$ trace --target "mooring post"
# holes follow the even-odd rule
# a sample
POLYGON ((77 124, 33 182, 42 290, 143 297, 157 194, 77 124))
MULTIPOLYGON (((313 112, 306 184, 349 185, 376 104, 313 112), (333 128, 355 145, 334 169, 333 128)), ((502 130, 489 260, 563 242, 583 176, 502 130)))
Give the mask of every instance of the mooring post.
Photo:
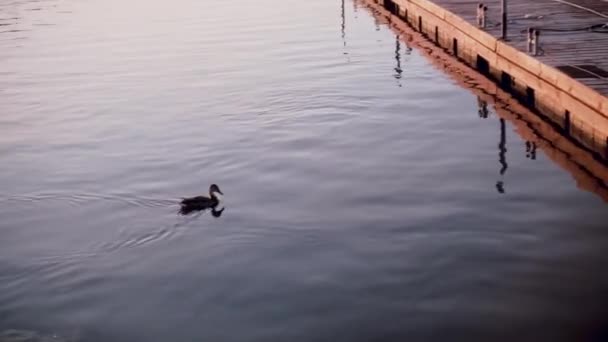
POLYGON ((482 25, 484 29, 487 27, 487 15, 488 7, 485 5, 484 4, 482 11, 482 25))
POLYGON ((534 56, 538 56, 539 55, 540 47, 540 30, 538 29, 534 29, 534 42, 533 46, 534 46, 533 52, 534 56))
POLYGON ((487 13, 488 7, 482 3, 479 3, 477 9, 477 24, 479 28, 484 28, 484 30, 487 26, 487 13))
POLYGON ((507 0, 501 0, 502 18, 502 23, 501 27, 502 31, 502 39, 505 40, 507 39, 507 0))
POLYGON ((532 53, 533 49, 534 41, 534 28, 530 27, 528 28, 527 43, 527 51, 529 54, 532 53))

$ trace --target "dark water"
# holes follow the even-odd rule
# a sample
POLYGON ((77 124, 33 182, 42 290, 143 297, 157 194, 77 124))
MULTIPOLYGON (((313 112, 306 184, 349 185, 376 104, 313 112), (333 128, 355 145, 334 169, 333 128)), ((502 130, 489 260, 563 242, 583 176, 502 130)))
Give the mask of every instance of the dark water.
POLYGON ((590 340, 605 328, 608 299, 608 211, 599 196, 578 189, 573 177, 546 157, 542 150, 526 153, 526 142, 489 109, 489 119, 479 118, 476 97, 432 65, 418 51, 397 40, 393 31, 376 22, 370 12, 349 1, 279 1, 7 0, 0 5, 0 330, 23 329, 49 334, 77 334, 85 341, 309 341, 590 340), (218 219, 207 213, 178 216, 177 197, 205 193, 210 183, 218 183, 225 194, 225 211, 218 219))

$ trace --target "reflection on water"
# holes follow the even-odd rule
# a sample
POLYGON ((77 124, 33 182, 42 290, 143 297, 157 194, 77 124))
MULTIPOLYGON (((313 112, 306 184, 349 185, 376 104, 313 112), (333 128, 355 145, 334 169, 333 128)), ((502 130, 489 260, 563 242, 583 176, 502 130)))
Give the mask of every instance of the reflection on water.
MULTIPOLYGON (((462 86, 474 92, 477 97, 477 105, 479 117, 484 119, 489 117, 488 100, 492 101, 499 117, 509 119, 511 123, 517 126, 517 133, 526 140, 529 136, 534 136, 535 141, 530 141, 530 158, 536 157, 536 146, 541 146, 547 155, 571 174, 576 179, 579 186, 585 190, 594 192, 608 202, 608 162, 582 146, 573 140, 562 138, 569 137, 569 129, 556 131, 553 125, 548 120, 538 117, 509 95, 498 89, 496 85, 458 61, 454 61, 451 56, 430 42, 413 30, 408 29, 405 39, 406 42, 414 42, 420 49, 436 67, 444 71, 462 86), (556 158, 557 155, 562 155, 567 158, 556 158)), ((376 22, 381 22, 386 14, 381 14, 374 8, 368 7, 376 18, 376 22)), ((569 117, 567 113, 565 126, 569 128, 569 117)), ((403 34, 403 26, 399 26, 398 34, 403 34)), ((366 0, 357 1, 367 4, 366 0)))
POLYGON ((201 214, 207 211, 209 211, 213 217, 217 218, 221 217, 221 216, 225 209, 226 208, 222 207, 218 209, 218 207, 207 208, 203 208, 191 206, 181 206, 179 212, 181 215, 186 216, 194 214, 194 213, 201 214))
POLYGON ((504 176, 508 168, 508 165, 506 159, 506 151, 507 153, 506 144, 506 124, 505 119, 501 118, 499 119, 500 125, 500 140, 498 145, 499 151, 499 161, 501 168, 499 172, 500 178, 497 182, 496 187, 499 193, 503 194, 505 193, 504 182, 504 176))
POLYGON ((479 117, 483 119, 487 119, 489 116, 488 103, 478 96, 477 98, 478 104, 478 113, 479 117))
POLYGON ((0 35, 0 58, 2 65, 0 112, 0 211, 0 331, 34 331, 36 336, 69 336, 77 330, 83 341, 374 341, 378 340, 549 341, 590 340, 605 329, 608 277, 596 270, 608 267, 605 202, 608 198, 608 167, 490 83, 408 29, 396 27, 368 1, 310 1, 212 2, 207 1, 145 2, 138 0, 63 0, 54 7, 22 1, 0 4, 0 18, 20 18, 14 28, 24 32, 0 35), (229 193, 229 213, 219 207, 180 213, 178 194, 199 193, 213 180, 229 193), (8 37, 23 37, 18 49, 8 37))
POLYGON ((82 341, 76 332, 71 335, 69 336, 60 336, 56 334, 45 335, 38 332, 33 331, 17 330, 10 329, 5 331, 0 331, 0 341, 5 342, 72 342, 77 342, 82 341))
POLYGON ((0 41, 15 40, 25 39, 24 33, 31 31, 40 26, 53 26, 54 23, 47 22, 45 17, 46 11, 57 13, 58 4, 58 0, 47 0, 43 1, 11 1, 0 3, 0 41))
POLYGON ((341 0, 341 37, 343 41, 343 46, 346 47, 346 24, 345 5, 345 1, 347 0, 341 0))
MULTIPOLYGON (((396 34, 395 40, 396 44, 395 49, 395 55, 396 65, 394 69, 395 71, 395 76, 394 74, 395 79, 399 82, 402 76, 403 71, 401 67, 401 60, 400 49, 401 51, 400 37, 396 34)), ((400 88, 402 86, 400 82, 399 84, 398 82, 400 88)))
POLYGON ((528 158, 532 160, 535 160, 536 158, 536 151, 537 147, 535 142, 526 141, 526 158, 528 158))

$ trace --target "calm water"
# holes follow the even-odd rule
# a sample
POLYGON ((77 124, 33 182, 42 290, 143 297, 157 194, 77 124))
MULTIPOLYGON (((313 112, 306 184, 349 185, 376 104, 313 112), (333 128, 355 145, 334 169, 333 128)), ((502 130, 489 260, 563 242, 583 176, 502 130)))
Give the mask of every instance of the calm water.
POLYGON ((7 0, 0 5, 0 330, 23 329, 48 334, 77 334, 85 341, 316 341, 581 340, 599 335, 606 326, 608 297, 608 211, 599 196, 578 189, 573 178, 538 150, 536 156, 526 155, 526 143, 506 123, 501 143, 501 123, 491 109, 489 119, 479 118, 476 97, 433 66, 419 52, 397 42, 394 31, 376 23, 371 13, 349 1, 312 0, 211 1, 205 0, 148 1, 139 0, 7 0), (207 213, 179 217, 176 198, 205 193, 210 183, 218 183, 225 194, 225 211, 218 219, 207 213))

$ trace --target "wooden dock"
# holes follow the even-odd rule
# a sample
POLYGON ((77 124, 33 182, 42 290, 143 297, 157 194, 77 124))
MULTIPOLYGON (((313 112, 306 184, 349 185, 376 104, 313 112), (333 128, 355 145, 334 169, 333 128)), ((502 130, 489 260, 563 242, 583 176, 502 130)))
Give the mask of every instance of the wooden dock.
POLYGON ((608 1, 599 0, 507 0, 507 39, 502 39, 501 10, 501 0, 364 0, 383 8, 388 14, 388 20, 395 24, 406 23, 435 44, 494 81, 533 110, 546 116, 563 129, 566 135, 573 137, 588 148, 599 153, 605 158, 608 154, 608 25, 608 1), (528 32, 531 27, 540 32, 537 54, 528 51, 528 32), (487 7, 485 27, 480 27, 477 17, 477 10, 480 2, 487 7))
POLYGON ((464 88, 470 91, 476 95, 480 104, 491 104, 495 108, 495 113, 498 117, 511 123, 520 137, 540 150, 558 165, 571 174, 579 188, 594 193, 608 203, 608 163, 604 160, 597 157, 597 153, 588 149, 575 141, 555 125, 539 116, 514 98, 497 84, 461 61, 453 58, 450 52, 439 47, 431 40, 416 31, 411 27, 390 19, 393 16, 380 5, 371 0, 354 0, 356 4, 366 6, 377 21, 391 27, 407 45, 416 48, 436 67, 444 72, 464 88))

